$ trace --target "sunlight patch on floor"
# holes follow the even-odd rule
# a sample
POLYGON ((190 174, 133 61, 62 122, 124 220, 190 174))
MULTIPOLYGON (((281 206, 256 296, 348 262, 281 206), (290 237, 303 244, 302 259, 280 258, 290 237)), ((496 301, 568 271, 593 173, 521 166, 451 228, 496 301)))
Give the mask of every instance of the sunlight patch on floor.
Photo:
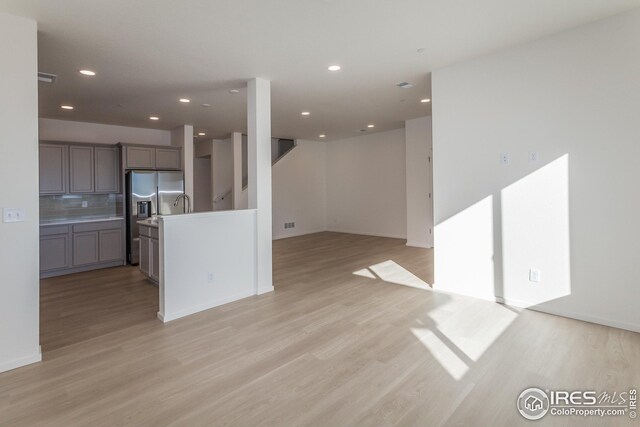
POLYGON ((384 281, 390 283, 421 289, 430 289, 430 285, 392 260, 388 260, 354 272, 352 274, 373 279, 378 278, 384 281))
POLYGON ((430 329, 420 328, 411 328, 411 331, 418 340, 428 349, 431 354, 449 374, 456 380, 460 380, 468 370, 469 366, 430 329))

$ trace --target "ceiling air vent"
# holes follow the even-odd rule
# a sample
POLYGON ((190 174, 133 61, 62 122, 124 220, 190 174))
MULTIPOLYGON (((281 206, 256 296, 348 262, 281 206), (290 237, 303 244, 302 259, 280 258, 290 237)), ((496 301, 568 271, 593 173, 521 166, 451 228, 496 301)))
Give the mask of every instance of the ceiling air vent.
POLYGON ((397 87, 402 88, 410 88, 414 86, 414 85, 408 82, 402 82, 397 84, 397 87))
POLYGON ((57 77, 57 75, 42 72, 38 72, 38 80, 43 82, 50 83, 54 83, 57 77))

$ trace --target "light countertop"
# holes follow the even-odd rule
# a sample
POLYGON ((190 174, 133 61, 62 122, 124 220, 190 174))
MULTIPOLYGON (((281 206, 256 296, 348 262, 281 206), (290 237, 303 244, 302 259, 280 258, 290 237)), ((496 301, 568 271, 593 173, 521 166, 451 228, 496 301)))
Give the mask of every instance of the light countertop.
POLYGON ((148 218, 144 220, 137 221, 137 224, 149 227, 157 228, 159 227, 157 218, 155 218, 151 217, 153 218, 148 218))
POLYGON ((107 217, 105 218, 96 218, 76 219, 54 220, 50 220, 40 221, 40 226, 64 225, 84 223, 100 222, 109 221, 124 220, 124 217, 107 217))

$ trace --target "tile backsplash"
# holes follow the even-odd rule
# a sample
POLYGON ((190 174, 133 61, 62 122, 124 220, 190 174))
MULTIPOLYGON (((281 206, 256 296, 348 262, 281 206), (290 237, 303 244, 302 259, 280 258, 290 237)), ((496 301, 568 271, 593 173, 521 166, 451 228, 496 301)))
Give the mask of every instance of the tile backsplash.
POLYGON ((122 215, 122 195, 118 194, 83 194, 73 195, 68 194, 62 195, 40 196, 40 221, 50 221, 74 219, 84 219, 117 216, 122 215))

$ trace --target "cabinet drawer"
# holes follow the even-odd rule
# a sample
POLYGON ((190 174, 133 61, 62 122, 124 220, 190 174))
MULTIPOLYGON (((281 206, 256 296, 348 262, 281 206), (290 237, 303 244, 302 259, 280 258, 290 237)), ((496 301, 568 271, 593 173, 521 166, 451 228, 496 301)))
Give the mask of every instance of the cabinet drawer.
POLYGON ((80 232, 84 232, 105 230, 118 229, 122 228, 122 221, 118 220, 113 221, 106 221, 102 222, 88 223, 78 224, 73 226, 73 233, 80 232))
POLYGON ((68 234, 69 232, 69 226, 67 225, 54 225, 50 226, 41 226, 40 229, 40 236, 47 236, 64 234, 68 234))
POLYGON ((144 236, 155 239, 159 239, 159 232, 158 228, 154 227, 150 227, 142 225, 140 225, 139 228, 139 235, 144 236))

